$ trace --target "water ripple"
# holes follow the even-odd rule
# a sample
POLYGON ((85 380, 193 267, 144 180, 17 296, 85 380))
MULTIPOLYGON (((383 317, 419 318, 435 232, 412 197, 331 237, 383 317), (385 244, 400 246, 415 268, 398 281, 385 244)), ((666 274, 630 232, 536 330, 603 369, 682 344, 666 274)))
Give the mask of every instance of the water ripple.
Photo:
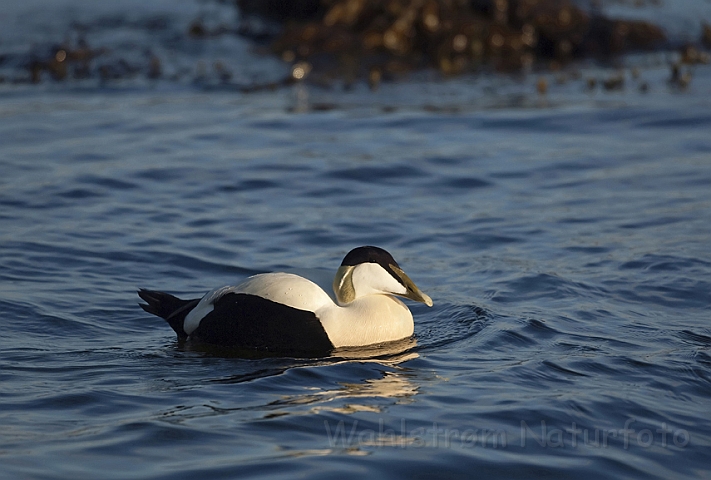
POLYGON ((193 478, 197 476, 330 477, 354 473, 385 478, 458 476, 592 478, 698 478, 708 470, 711 333, 709 327, 711 260, 709 256, 708 115, 690 92, 649 107, 482 111, 456 114, 415 111, 352 115, 348 111, 295 115, 261 104, 281 95, 163 92, 158 88, 150 93, 88 91, 60 102, 52 91, 3 95, 0 236, 0 311, 5 321, 1 348, 3 433, 0 450, 6 475, 21 477, 193 478), (434 308, 408 302, 415 318, 415 338, 398 344, 337 351, 327 358, 299 359, 239 354, 178 342, 166 323, 138 309, 135 288, 158 288, 194 299, 211 289, 263 271, 317 269, 331 279, 346 251, 360 244, 378 244, 390 250, 413 279, 435 300, 434 308))

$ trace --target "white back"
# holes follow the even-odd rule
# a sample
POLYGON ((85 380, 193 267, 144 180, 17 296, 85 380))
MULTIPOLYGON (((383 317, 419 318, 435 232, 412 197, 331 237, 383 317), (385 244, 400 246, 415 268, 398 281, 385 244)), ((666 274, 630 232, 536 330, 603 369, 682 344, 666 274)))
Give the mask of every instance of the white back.
POLYGON ((267 273, 253 276, 234 288, 234 293, 243 293, 255 295, 295 308, 314 312, 320 308, 335 304, 329 295, 315 283, 303 277, 289 273, 267 273))

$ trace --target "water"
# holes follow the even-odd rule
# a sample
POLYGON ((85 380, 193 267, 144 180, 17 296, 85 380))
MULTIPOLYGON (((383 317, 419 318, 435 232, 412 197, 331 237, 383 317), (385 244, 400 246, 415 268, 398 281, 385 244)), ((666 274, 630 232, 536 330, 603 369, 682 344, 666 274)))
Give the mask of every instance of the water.
POLYGON ((545 99, 530 93, 530 83, 488 78, 386 85, 373 94, 360 87, 347 93, 303 87, 246 95, 167 82, 147 87, 138 81, 109 86, 45 84, 36 87, 4 85, 0 94, 0 305, 3 333, 0 343, 0 475, 9 478, 162 478, 307 477, 458 478, 705 478, 711 474, 711 371, 711 187, 711 69, 697 66, 691 86, 685 93, 664 87, 666 70, 653 66, 642 72, 653 87, 649 93, 587 94, 573 84, 558 86, 545 99), (348 249, 366 243, 388 248, 412 279, 436 302, 432 309, 414 303, 415 340, 390 347, 341 352, 328 359, 238 358, 178 345, 168 325, 138 309, 137 287, 161 289, 189 297, 263 271, 297 269, 319 277, 332 275, 348 249), (295 113, 319 102, 333 106, 327 111, 295 113))

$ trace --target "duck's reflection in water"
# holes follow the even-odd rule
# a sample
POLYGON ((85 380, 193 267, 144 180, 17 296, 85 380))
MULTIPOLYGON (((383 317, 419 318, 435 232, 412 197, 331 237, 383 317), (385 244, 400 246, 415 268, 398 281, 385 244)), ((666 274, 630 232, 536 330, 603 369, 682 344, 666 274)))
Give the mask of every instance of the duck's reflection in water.
POLYGON ((375 372, 381 376, 377 378, 366 378, 360 381, 347 380, 339 383, 337 388, 327 388, 311 387, 307 393, 287 396, 270 403, 270 407, 283 407, 276 411, 269 412, 265 418, 298 413, 288 408, 299 405, 313 405, 306 411, 298 411, 302 414, 312 414, 326 411, 347 414, 364 411, 379 412, 383 409, 377 399, 396 399, 396 403, 407 403, 418 391, 418 385, 411 380, 413 375, 402 364, 407 361, 418 358, 419 354, 414 350, 417 344, 413 337, 396 342, 359 348, 338 349, 328 360, 319 365, 374 364, 375 369, 368 369, 368 374, 375 372), (378 364, 385 368, 377 368, 378 364))
MULTIPOLYGON (((337 349, 328 357, 312 359, 287 359, 262 356, 260 360, 255 360, 253 352, 247 359, 234 350, 216 349, 210 346, 182 344, 178 351, 196 353, 214 358, 244 358, 252 367, 234 375, 210 379, 208 383, 236 384, 271 378, 275 380, 286 373, 306 369, 317 369, 319 381, 311 385, 305 382, 298 389, 305 393, 288 395, 259 406, 214 409, 222 413, 234 410, 266 410, 264 418, 273 418, 286 415, 300 415, 329 411, 343 413, 350 413, 362 411, 382 411, 377 399, 396 399, 396 403, 408 402, 418 391, 418 385, 412 381, 414 373, 404 366, 405 362, 418 358, 416 338, 412 337, 398 341, 362 347, 337 349), (312 404, 312 409, 298 408, 312 404), (317 383, 323 385, 325 380, 326 387, 315 385, 317 383), (344 379, 332 381, 334 377, 344 379), (338 387, 332 388, 335 382, 338 387)), ((211 406, 203 405, 212 410, 211 406)))
MULTIPOLYGON (((340 349, 327 358, 309 359, 267 358, 238 361, 238 365, 251 367, 238 374, 207 381, 211 383, 230 384, 244 384, 247 389, 260 396, 272 390, 276 384, 283 384, 283 389, 296 393, 269 399, 267 393, 264 403, 257 402, 249 405, 225 405, 224 399, 207 404, 181 406, 162 413, 161 420, 171 423, 181 424, 199 421, 203 427, 215 420, 215 425, 229 424, 231 416, 250 423, 251 428, 266 428, 270 431, 277 426, 271 422, 278 421, 280 431, 298 425, 311 431, 315 445, 321 445, 329 438, 323 422, 338 424, 343 415, 356 415, 355 421, 361 422, 358 414, 381 414, 394 405, 410 403, 419 392, 421 375, 404 364, 418 357, 417 342, 413 337, 399 341, 365 347, 340 349)), ((279 454, 289 457, 345 453, 349 455, 364 455, 369 454, 366 441, 354 446, 329 445, 329 448, 302 448, 277 441, 279 454)), ((408 443, 412 440, 406 435, 398 435, 397 438, 375 438, 379 446, 394 442, 399 445, 408 443)), ((211 357, 225 357, 202 349, 183 349, 182 352, 188 351, 211 357)))

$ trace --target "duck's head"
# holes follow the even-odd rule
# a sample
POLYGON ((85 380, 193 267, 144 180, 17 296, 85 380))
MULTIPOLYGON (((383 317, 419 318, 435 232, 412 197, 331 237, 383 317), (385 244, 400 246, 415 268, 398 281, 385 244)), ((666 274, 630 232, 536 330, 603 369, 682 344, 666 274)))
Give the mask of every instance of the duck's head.
POLYGON ((338 270, 333 283, 333 290, 340 304, 347 304, 360 297, 372 294, 382 294, 395 295, 421 302, 429 306, 433 305, 431 298, 420 290, 404 272, 388 252, 378 247, 370 246, 364 246, 353 249, 347 254, 338 270))

